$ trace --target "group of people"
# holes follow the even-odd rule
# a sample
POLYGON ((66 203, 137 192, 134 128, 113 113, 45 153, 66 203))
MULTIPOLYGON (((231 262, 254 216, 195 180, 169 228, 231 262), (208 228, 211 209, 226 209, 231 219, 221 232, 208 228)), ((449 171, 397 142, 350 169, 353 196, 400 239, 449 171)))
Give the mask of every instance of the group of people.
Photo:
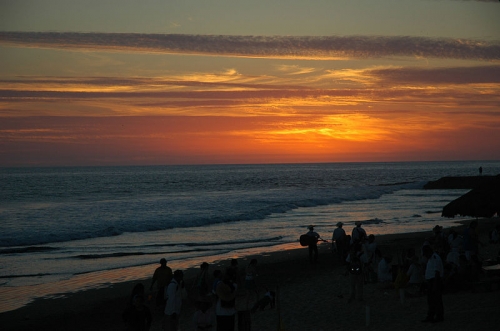
MULTIPOLYGON (((247 310, 254 312, 268 304, 272 297, 269 292, 258 301, 257 278, 257 259, 252 259, 246 267, 244 273, 240 272, 237 259, 232 259, 230 264, 224 272, 219 269, 213 271, 212 276, 209 275, 209 264, 204 262, 200 265, 200 269, 189 290, 184 283, 184 272, 180 270, 173 271, 167 264, 166 259, 162 258, 159 267, 155 269, 149 289, 152 291, 156 283, 156 294, 154 300, 157 309, 163 311, 162 329, 166 331, 178 330, 183 301, 193 302, 196 308, 193 318, 193 329, 199 331, 204 330, 231 331, 235 329, 236 313, 236 297, 244 292, 247 310), (253 306, 250 310, 250 302, 253 306)), ((151 328, 152 320, 151 310, 147 305, 143 283, 137 283, 134 288, 122 316, 128 331, 146 331, 151 328)), ((149 295, 149 300, 153 301, 153 296, 149 295)), ((239 323, 243 317, 239 316, 239 323)))
MULTIPOLYGON (((444 310, 442 298, 443 292, 457 290, 469 285, 478 279, 481 268, 481 263, 479 255, 479 247, 485 244, 479 240, 477 229, 479 223, 475 219, 466 227, 461 235, 452 229, 445 233, 440 225, 434 227, 432 236, 423 243, 419 254, 412 248, 402 254, 394 264, 392 255, 388 254, 383 255, 377 247, 374 235, 367 235, 360 222, 356 222, 350 236, 343 228, 344 223, 338 222, 332 236, 332 252, 336 254, 337 260, 342 264, 346 264, 347 268, 345 274, 349 276, 350 290, 349 302, 356 300, 363 301, 363 285, 369 282, 377 282, 384 288, 409 289, 414 290, 417 295, 427 295, 428 309, 427 317, 422 322, 439 322, 444 320, 444 310)), ((500 226, 496 226, 490 233, 490 243, 499 243, 500 226)), ((309 255, 313 262, 317 257, 317 248, 309 247, 309 255)), ((311 235, 319 237, 312 227, 309 227, 311 235)))
MULTIPOLYGON (((337 222, 337 228, 333 231, 332 242, 332 251, 337 253, 340 261, 345 261, 349 251, 354 246, 352 245, 363 243, 368 238, 365 230, 361 226, 363 222, 357 221, 351 235, 347 235, 343 227, 343 222, 337 222)), ((314 231, 314 226, 310 225, 306 234, 310 239, 308 245, 310 263, 316 263, 318 259, 318 250, 317 245, 318 241, 327 241, 322 239, 318 233, 314 231)))
MULTIPOLYGON (((353 229, 350 235, 346 234, 342 222, 338 222, 332 236, 332 252, 337 254, 337 258, 340 263, 348 266, 346 273, 350 278, 350 284, 351 292, 349 302, 355 298, 357 293, 358 300, 363 301, 363 284, 368 281, 373 274, 376 267, 376 260, 377 246, 375 242, 375 235, 368 236, 360 221, 356 221, 353 229)), ((311 238, 308 242, 309 259, 312 264, 316 263, 318 259, 318 253, 317 242, 322 239, 318 233, 314 231, 314 225, 309 225, 306 235, 311 238)))
MULTIPOLYGON (((162 326, 163 330, 178 330, 180 313, 182 304, 182 292, 184 288, 183 278, 184 274, 182 270, 176 270, 174 273, 167 265, 166 259, 162 258, 160 261, 160 267, 156 268, 149 289, 152 290, 156 282, 156 294, 155 299, 156 307, 163 310, 164 316, 162 326)), ((146 302, 144 287, 143 283, 137 283, 134 287, 128 304, 122 315, 124 321, 127 327, 126 331, 147 331, 151 328, 152 322, 152 316, 151 311, 146 302)))
MULTIPOLYGON (((350 291, 349 302, 356 300, 363 301, 363 285, 370 282, 377 282, 383 288, 395 288, 409 291, 414 290, 417 295, 427 295, 428 312, 423 322, 439 322, 444 320, 444 310, 442 296, 445 290, 450 291, 475 280, 481 267, 479 247, 484 244, 479 239, 477 221, 472 221, 461 234, 452 229, 446 232, 439 226, 434 227, 432 236, 426 239, 420 248, 411 248, 394 258, 389 254, 382 254, 378 247, 373 234, 368 235, 360 222, 356 222, 350 234, 345 233, 342 221, 337 224, 332 236, 332 250, 337 261, 347 267, 345 273, 349 278, 350 291)), ((199 272, 188 291, 184 281, 184 274, 182 270, 171 271, 165 259, 161 259, 159 267, 155 270, 150 286, 151 291, 156 284, 156 295, 154 301, 164 314, 162 325, 163 330, 178 330, 182 304, 187 292, 190 292, 190 301, 195 303, 197 309, 193 317, 194 330, 235 330, 236 314, 239 322, 245 321, 245 316, 240 316, 236 308, 236 298, 244 293, 247 313, 254 312, 274 302, 275 293, 266 289, 265 295, 259 300, 257 285, 257 259, 252 259, 244 269, 240 271, 237 260, 233 259, 225 271, 218 269, 210 273, 210 265, 204 262, 200 266, 199 272)), ((147 305, 143 284, 137 284, 133 290, 123 317, 130 331, 135 330, 146 331, 151 327, 152 315, 147 305)), ((314 239, 309 243, 309 259, 314 264, 318 258, 317 240, 322 240, 318 233, 314 231, 314 226, 309 226, 307 235, 314 239)), ((498 228, 494 228, 490 237, 490 243, 498 243, 498 228)))
MULTIPOLYGON (((460 235, 454 228, 444 232, 443 227, 436 225, 433 229, 433 234, 425 240, 421 248, 422 254, 421 259, 413 252, 408 252, 405 261, 411 261, 403 265, 409 285, 419 285, 420 293, 427 293, 428 313, 423 322, 441 322, 444 318, 444 310, 442 297, 443 293, 469 289, 481 278, 482 260, 480 254, 480 247, 487 245, 480 240, 478 230, 479 224, 477 220, 472 220, 460 235), (415 277, 422 275, 424 277, 415 277)), ((493 240, 491 234, 499 228, 497 226, 490 232, 490 243, 498 243, 493 240)))

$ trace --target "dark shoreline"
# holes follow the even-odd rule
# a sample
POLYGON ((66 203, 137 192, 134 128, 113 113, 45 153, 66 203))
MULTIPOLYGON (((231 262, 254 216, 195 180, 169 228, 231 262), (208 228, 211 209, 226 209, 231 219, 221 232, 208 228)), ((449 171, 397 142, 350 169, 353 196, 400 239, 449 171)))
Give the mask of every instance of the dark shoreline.
MULTIPOLYGON (((123 330, 124 325, 121 319, 121 313, 125 306, 130 290, 137 281, 114 284, 108 288, 88 290, 70 294, 63 298, 49 299, 38 299, 28 305, 16 310, 0 314, 0 324, 3 330, 9 331, 46 330, 123 330)), ((253 256, 239 259, 241 268, 252 258, 256 257, 259 261, 260 279, 266 286, 275 287, 280 286, 282 292, 286 294, 296 291, 305 291, 302 295, 315 302, 315 297, 321 294, 312 292, 308 286, 323 288, 328 292, 320 295, 327 295, 321 300, 332 300, 330 295, 339 295, 331 291, 339 291, 338 282, 344 283, 343 268, 331 264, 331 255, 328 243, 320 246, 320 256, 322 260, 317 269, 311 271, 307 259, 307 249, 300 248, 253 256), (339 279, 331 284, 324 277, 335 279, 339 279), (338 289, 328 290, 332 285, 338 289)), ((382 252, 391 252, 395 255, 410 247, 419 247, 432 231, 425 232, 385 235, 377 236, 377 242, 382 252)), ((266 319, 274 320, 274 312, 265 312, 255 316, 254 330, 276 330, 275 324, 266 326, 266 319)), ((184 305, 182 320, 182 330, 190 330, 190 317, 194 311, 191 304, 187 301, 184 305)), ((283 304, 283 314, 291 319, 303 309, 300 302, 292 302, 299 307, 291 306, 288 302, 283 304)), ((479 220, 483 238, 487 236, 489 229, 500 222, 500 218, 479 220)), ((154 310, 154 324, 152 330, 159 330, 162 313, 154 310)), ((193 268, 185 271, 188 286, 198 270, 193 268)), ((228 261, 210 265, 211 270, 227 267, 228 261)), ((331 316, 317 316, 319 325, 327 324, 331 316)), ((453 228, 460 232, 470 220, 460 222, 453 228)), ((476 321, 477 329, 482 329, 488 321, 476 321)), ((298 325, 289 325, 289 330, 305 330, 298 325)), ((476 294, 470 293, 463 293, 465 300, 469 296, 476 294)), ((150 279, 141 281, 148 287, 150 279)), ((372 297, 380 290, 374 287, 372 297)), ((419 297, 418 306, 425 305, 419 297)), ((384 329, 391 330, 390 325, 385 325, 384 329)), ((342 284, 340 291, 346 292, 342 284)), ((406 330, 417 330, 408 326, 406 330)), ((497 253, 492 250, 486 254, 497 253)), ((491 303, 489 297, 484 301, 491 303)), ((379 330, 372 326, 371 330, 379 330)))

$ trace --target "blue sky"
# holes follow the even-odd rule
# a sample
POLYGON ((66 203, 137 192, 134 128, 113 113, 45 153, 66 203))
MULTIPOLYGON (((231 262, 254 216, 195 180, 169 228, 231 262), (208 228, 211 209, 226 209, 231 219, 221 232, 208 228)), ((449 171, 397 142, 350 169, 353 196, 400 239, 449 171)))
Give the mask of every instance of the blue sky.
POLYGON ((500 26, 498 19, 499 10, 497 1, 426 0, 324 1, 311 1, 291 0, 287 1, 265 0, 240 1, 228 0, 146 0, 142 1, 124 0, 89 0, 85 1, 63 0, 22 0, 8 1, 2 0, 0 4, 2 9, 0 15, 0 31, 51 31, 74 32, 160 33, 200 34, 258 35, 328 36, 333 35, 372 35, 393 36, 397 35, 439 37, 497 39, 500 26))

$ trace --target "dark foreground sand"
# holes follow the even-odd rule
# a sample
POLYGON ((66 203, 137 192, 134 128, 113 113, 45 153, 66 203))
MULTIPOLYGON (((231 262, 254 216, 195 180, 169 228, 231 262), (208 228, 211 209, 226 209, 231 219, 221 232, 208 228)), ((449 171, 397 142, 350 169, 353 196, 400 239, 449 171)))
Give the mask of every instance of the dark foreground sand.
MULTIPOLYGON (((307 256, 307 247, 258 256, 259 266, 259 284, 263 296, 265 287, 275 289, 279 286, 279 303, 281 316, 285 330, 419 330, 423 328, 439 330, 492 330, 500 328, 500 291, 496 285, 491 290, 478 285, 475 289, 444 295, 445 322, 437 324, 424 324, 420 322, 426 315, 427 305, 425 296, 407 297, 402 303, 396 290, 382 287, 378 284, 367 284, 364 288, 364 302, 346 303, 349 295, 348 277, 344 275, 345 267, 334 264, 329 244, 322 244, 320 248, 320 260, 316 268, 311 268, 307 256), (369 326, 365 318, 369 309, 369 326)), ((20 309, 0 314, 0 330, 74 330, 125 330, 121 315, 134 283, 115 284, 110 288, 87 291, 70 295, 60 299, 40 299, 20 309)), ((391 253, 395 256, 410 247, 420 248, 426 237, 430 236, 431 231, 424 233, 379 236, 375 239, 383 253, 391 253)), ((278 309, 268 309, 252 314, 252 331, 278 330, 278 309)), ((194 312, 193 303, 188 299, 183 302, 181 321, 181 331, 193 330, 191 319, 194 312)), ((487 244, 489 232, 500 219, 479 219, 481 240, 487 244)), ((480 250, 481 259, 496 258, 500 245, 488 244, 480 250)), ((154 319, 151 330, 161 330, 162 313, 151 304, 154 319)), ((186 270, 186 281, 188 288, 196 270, 186 270)), ((243 310, 245 300, 240 296, 236 306, 243 310)), ((240 267, 244 267, 252 256, 245 259, 239 259, 240 267)), ((222 269, 228 265, 228 261, 222 261, 218 268, 222 269)), ((463 225, 456 224, 461 234, 463 225)), ((150 280, 145 280, 144 283, 148 289, 150 280)), ((211 271, 217 268, 212 264, 211 271)))

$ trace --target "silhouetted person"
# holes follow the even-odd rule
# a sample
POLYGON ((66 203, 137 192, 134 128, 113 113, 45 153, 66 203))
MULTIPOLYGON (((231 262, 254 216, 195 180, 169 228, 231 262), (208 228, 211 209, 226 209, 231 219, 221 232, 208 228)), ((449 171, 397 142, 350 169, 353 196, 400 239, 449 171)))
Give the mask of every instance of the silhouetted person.
POLYGON ((421 322, 439 322, 443 321, 444 309, 442 298, 443 287, 442 278, 444 271, 443 263, 439 255, 433 251, 430 246, 423 246, 423 255, 428 259, 425 272, 425 279, 427 286, 427 294, 428 310, 427 317, 421 322))
POLYGON ((208 284, 209 269, 209 265, 207 262, 203 262, 200 266, 200 270, 193 284, 193 287, 196 292, 197 297, 198 299, 203 297, 207 295, 210 291, 209 282, 208 284))
POLYGON ((336 250, 338 255, 339 260, 343 263, 345 260, 347 255, 346 248, 346 233, 344 229, 342 228, 343 224, 342 222, 338 222, 337 224, 337 228, 333 231, 332 240, 332 248, 336 250))
POLYGON ((223 275, 221 270, 217 269, 213 271, 213 277, 214 279, 212 283, 212 290, 211 288, 212 294, 216 295, 216 287, 221 280, 222 282, 222 277, 223 275))
POLYGON ((168 285, 166 289, 165 294, 167 300, 165 310, 164 309, 165 317, 163 323, 163 329, 166 331, 177 331, 179 327, 180 314, 181 310, 182 302, 182 283, 184 276, 182 270, 176 270, 173 275, 173 279, 168 285))
POLYGON ((378 282, 383 283, 392 283, 393 281, 392 263, 392 259, 393 259, 391 255, 385 255, 379 263, 377 267, 378 282))
POLYGON ((144 303, 144 295, 139 294, 134 296, 133 301, 133 305, 129 306, 123 313, 122 317, 127 326, 125 330, 130 331, 147 331, 150 329, 152 321, 152 316, 150 311, 148 307, 144 303))
POLYGON ((356 221, 355 224, 355 226, 352 231, 351 236, 351 246, 352 244, 356 244, 358 243, 363 244, 363 243, 367 237, 366 231, 360 226, 362 226, 362 222, 360 221, 356 221))
POLYGON ((350 289, 350 296, 348 300, 348 303, 352 302, 357 296, 358 301, 363 301, 363 295, 364 277, 363 264, 361 260, 364 253, 361 244, 357 243, 352 246, 349 254, 346 260, 348 262, 348 266, 346 271, 346 275, 349 275, 350 289))
POLYGON ((309 251, 309 258, 311 263, 316 263, 318 259, 318 253, 317 242, 320 238, 319 234, 314 231, 314 228, 311 224, 308 228, 309 230, 307 233, 308 236, 311 237, 309 241, 308 247, 309 251))
POLYGON ((171 268, 167 266, 167 261, 164 257, 160 261, 160 267, 157 268, 154 273, 150 287, 150 290, 152 290, 154 284, 157 283, 157 287, 156 302, 157 307, 163 307, 166 301, 164 297, 165 289, 170 282, 172 278, 172 272, 171 268))
POLYGON ((136 296, 139 295, 144 296, 145 294, 145 289, 143 284, 141 283, 137 283, 134 287, 131 294, 129 301, 129 305, 132 306, 134 305, 134 301, 136 296))
POLYGON ((230 266, 228 267, 234 271, 234 280, 239 287, 241 284, 241 277, 237 259, 231 259, 230 266))
POLYGON ((463 242, 466 258, 470 261, 473 257, 478 255, 479 244, 484 245, 479 241, 479 236, 477 230, 478 224, 477 220, 473 220, 469 225, 463 232, 463 242))
POLYGON ((479 173, 481 176, 483 171, 482 167, 479 167, 479 173))
POLYGON ((203 300, 196 302, 195 305, 197 309, 193 316, 194 330, 197 331, 212 331, 215 329, 216 321, 215 313, 211 306, 212 306, 211 302, 207 301, 207 299, 203 299, 203 300))
POLYGON ((257 283, 256 284, 257 273, 257 266, 258 262, 257 259, 251 259, 250 263, 247 266, 245 270, 245 280, 244 287, 246 294, 246 302, 247 308, 251 298, 254 298, 256 302, 258 298, 257 283))
POLYGON ((236 313, 235 300, 237 292, 237 285, 234 281, 234 271, 231 269, 227 269, 223 279, 223 281, 219 282, 216 287, 217 300, 216 307, 216 311, 217 331, 235 331, 235 317, 236 313))

